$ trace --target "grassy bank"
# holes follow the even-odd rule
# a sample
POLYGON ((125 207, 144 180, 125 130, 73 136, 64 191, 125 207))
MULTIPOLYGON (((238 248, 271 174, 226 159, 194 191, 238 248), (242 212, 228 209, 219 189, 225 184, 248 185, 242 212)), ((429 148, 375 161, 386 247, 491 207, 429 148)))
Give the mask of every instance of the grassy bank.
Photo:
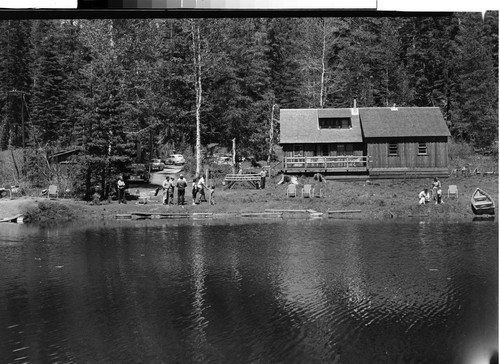
POLYGON ((322 188, 322 198, 302 198, 301 191, 303 184, 316 182, 309 178, 300 178, 296 197, 286 197, 286 184, 277 185, 275 179, 269 179, 265 190, 257 190, 245 185, 237 185, 230 189, 217 188, 215 193, 216 205, 209 205, 205 202, 194 206, 189 192, 186 197, 187 204, 183 206, 165 206, 161 204, 161 195, 154 196, 155 185, 130 188, 136 193, 150 196, 147 204, 138 204, 136 200, 131 200, 126 204, 118 204, 115 200, 110 204, 92 205, 86 202, 69 199, 53 200, 27 197, 11 200, 0 201, 2 214, 0 218, 19 213, 25 214, 34 222, 41 221, 115 219, 116 215, 139 211, 144 212, 208 212, 225 214, 236 216, 242 212, 263 212, 267 209, 294 210, 310 209, 325 213, 330 210, 360 210, 360 213, 341 215, 365 219, 405 219, 416 217, 440 220, 470 220, 474 217, 470 207, 470 197, 476 187, 480 187, 488 192, 498 204, 498 175, 475 175, 471 176, 453 176, 442 180, 444 203, 439 205, 433 204, 419 205, 417 195, 425 187, 430 187, 432 179, 395 179, 347 182, 329 181, 316 184, 315 188, 322 188), (458 185, 459 196, 447 198, 448 185, 458 185))

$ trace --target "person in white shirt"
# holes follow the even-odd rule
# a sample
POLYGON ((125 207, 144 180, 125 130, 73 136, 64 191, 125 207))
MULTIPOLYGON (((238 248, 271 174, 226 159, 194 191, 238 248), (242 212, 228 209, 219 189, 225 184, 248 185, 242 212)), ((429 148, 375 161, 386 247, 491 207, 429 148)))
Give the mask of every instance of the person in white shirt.
POLYGON ((125 189, 126 185, 124 181, 122 176, 120 176, 117 183, 118 196, 118 200, 119 204, 122 203, 126 204, 127 203, 125 199, 125 189))
POLYGON ((204 177, 202 176, 200 176, 197 186, 198 194, 198 202, 199 204, 202 200, 205 201, 206 201, 205 191, 206 185, 205 187, 204 177))
POLYGON ((424 190, 420 192, 418 196, 419 200, 419 204, 425 204, 429 202, 430 200, 430 195, 427 188, 424 189, 424 190))
POLYGON ((263 189, 265 188, 266 176, 266 172, 263 168, 260 173, 259 172, 261 179, 260 184, 260 188, 263 189))
POLYGON ((163 204, 165 205, 169 203, 169 196, 170 180, 169 176, 166 176, 165 180, 164 180, 162 185, 163 189, 163 204))

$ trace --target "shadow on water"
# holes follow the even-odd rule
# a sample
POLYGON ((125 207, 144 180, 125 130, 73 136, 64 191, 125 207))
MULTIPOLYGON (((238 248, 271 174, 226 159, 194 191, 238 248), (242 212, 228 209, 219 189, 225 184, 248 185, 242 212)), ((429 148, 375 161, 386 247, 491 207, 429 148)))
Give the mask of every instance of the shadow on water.
POLYGON ((474 222, 495 222, 495 215, 486 215, 482 216, 476 216, 471 220, 474 222))

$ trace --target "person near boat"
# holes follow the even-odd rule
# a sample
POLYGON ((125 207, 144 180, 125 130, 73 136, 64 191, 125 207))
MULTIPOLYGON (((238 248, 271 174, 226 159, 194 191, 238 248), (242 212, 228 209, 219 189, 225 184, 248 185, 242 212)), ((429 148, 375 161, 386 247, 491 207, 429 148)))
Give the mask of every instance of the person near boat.
POLYGON ((441 191, 441 183, 437 177, 434 177, 432 184, 432 196, 434 200, 438 203, 437 201, 438 197, 438 191, 441 191))
POLYGON ((442 191, 440 187, 436 192, 435 198, 436 204, 440 204, 444 203, 442 201, 442 191))

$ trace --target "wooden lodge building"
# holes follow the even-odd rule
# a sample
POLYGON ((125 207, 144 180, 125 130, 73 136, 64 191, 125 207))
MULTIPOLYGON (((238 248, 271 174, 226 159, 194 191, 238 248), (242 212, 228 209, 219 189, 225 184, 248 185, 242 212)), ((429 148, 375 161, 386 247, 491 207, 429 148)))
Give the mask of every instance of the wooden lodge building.
POLYGON ((325 176, 352 177, 356 176, 388 178, 395 177, 445 177, 449 176, 448 163, 448 140, 450 133, 438 107, 381 107, 359 108, 324 109, 282 109, 280 113, 280 143, 284 152, 283 169, 284 174, 309 174, 320 173, 325 176))

